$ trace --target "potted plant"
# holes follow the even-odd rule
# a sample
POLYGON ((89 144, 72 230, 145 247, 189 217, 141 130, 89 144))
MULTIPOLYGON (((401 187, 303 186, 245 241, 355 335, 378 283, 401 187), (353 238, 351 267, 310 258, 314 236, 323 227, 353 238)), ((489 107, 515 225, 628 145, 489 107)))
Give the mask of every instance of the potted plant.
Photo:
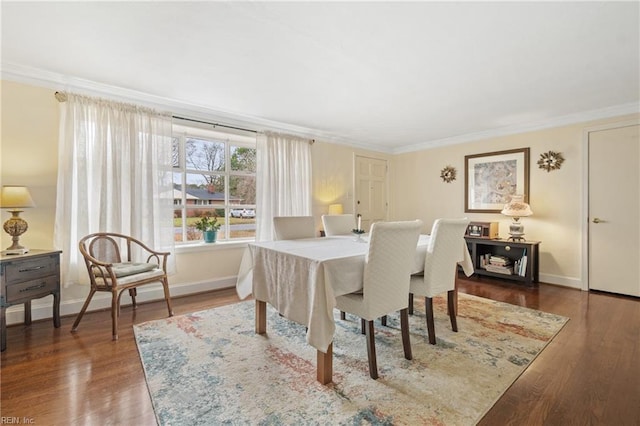
POLYGON ((217 233, 220 228, 221 224, 218 223, 216 215, 212 218, 206 215, 195 222, 195 226, 198 230, 202 231, 205 243, 215 243, 217 238, 217 233))

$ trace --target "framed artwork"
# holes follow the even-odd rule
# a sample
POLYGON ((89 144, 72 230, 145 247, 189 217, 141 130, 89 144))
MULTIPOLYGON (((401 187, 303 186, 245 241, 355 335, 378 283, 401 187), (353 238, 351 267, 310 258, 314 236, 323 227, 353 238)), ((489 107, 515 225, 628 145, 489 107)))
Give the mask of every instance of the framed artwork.
POLYGON ((517 149, 465 156, 465 212, 492 213, 499 213, 513 194, 523 194, 525 202, 529 203, 529 148, 517 149))

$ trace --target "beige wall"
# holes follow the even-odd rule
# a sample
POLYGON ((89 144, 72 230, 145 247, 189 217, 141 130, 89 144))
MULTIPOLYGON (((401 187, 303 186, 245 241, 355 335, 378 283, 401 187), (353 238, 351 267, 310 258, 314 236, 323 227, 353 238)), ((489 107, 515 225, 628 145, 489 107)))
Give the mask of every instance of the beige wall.
MULTIPOLYGON (((353 212, 354 183, 353 168, 355 154, 388 160, 390 165, 389 198, 389 219, 421 219, 425 222, 424 231, 428 232, 435 218, 464 216, 464 155, 525 147, 531 147, 531 170, 530 177, 531 205, 535 216, 523 218, 527 239, 542 240, 540 269, 542 281, 579 287, 581 264, 581 234, 583 142, 582 135, 584 127, 631 118, 621 117, 616 120, 607 120, 515 135, 397 155, 384 154, 320 141, 313 144, 313 207, 317 228, 321 230, 320 219, 331 203, 342 203, 346 212, 353 212), (566 160, 561 169, 549 173, 537 168, 536 162, 540 154, 549 150, 562 152, 566 160), (458 170, 458 178, 453 183, 443 183, 439 176, 441 169, 447 165, 453 165, 458 170)), ((52 248, 55 210, 57 169, 58 105, 52 90, 8 81, 1 81, 1 183, 27 185, 30 189, 37 206, 24 212, 23 216, 30 224, 29 231, 20 239, 26 246, 36 248, 52 248)), ((177 274, 171 277, 172 294, 177 295, 189 292, 233 285, 244 247, 236 246, 229 248, 218 246, 211 251, 182 251, 176 254, 177 274)), ((87 286, 73 286, 63 289, 62 314, 77 312, 87 292, 87 286)), ((508 220, 497 214, 469 214, 470 220, 499 221, 501 235, 505 237, 508 220)), ((50 316, 50 302, 35 301, 34 307, 42 306, 42 315, 50 316)), ((4 248, 11 244, 8 235, 2 231, 0 242, 4 248)), ((101 302, 92 304, 93 308, 102 307, 101 302)), ((9 215, 3 211, 3 222, 9 215)))
MULTIPOLYGON (((2 185, 23 185, 28 186, 37 208, 27 209, 21 215, 29 224, 29 229, 19 240, 27 247, 36 247, 51 248, 53 232, 56 197, 57 164, 58 114, 58 103, 54 97, 52 91, 20 84, 2 81, 1 89, 1 144, 0 148, 1 164, 0 181, 2 185)), ((11 245, 11 237, 2 230, 0 240, 0 244, 3 249, 11 245)), ((3 223, 11 215, 3 210, 1 219, 3 223)))
MULTIPOLYGON (((53 248, 53 240, 56 198, 58 129, 59 121, 59 105, 53 90, 3 80, 1 87, 1 167, 0 180, 2 184, 28 185, 37 208, 25 210, 22 216, 29 224, 29 229, 21 238, 21 243, 27 247, 48 249, 53 248)), ((237 247, 226 249, 216 249, 212 252, 197 251, 176 253, 177 273, 171 277, 172 294, 180 294, 191 291, 202 291, 212 288, 228 286, 234 282, 243 248, 237 247), (216 258, 212 262, 212 253, 216 258)), ((62 288, 62 314, 76 312, 88 293, 88 287, 84 285, 62 288)), ((11 243, 10 236, 2 231, 0 239, 1 248, 8 247, 11 243)), ((34 309, 51 303, 44 300, 34 302, 34 309)), ((5 221, 10 215, 3 210, 1 221, 5 221)), ((105 305, 99 301, 92 303, 91 308, 105 305)), ((157 290, 147 296, 153 298, 157 290)), ((105 300, 105 295, 97 295, 105 300)), ((20 307, 12 307, 13 312, 20 307)), ((34 311, 34 319, 39 315, 34 311)))
POLYGON ((507 238, 509 219, 499 214, 464 213, 464 156, 468 155, 520 148, 530 147, 530 205, 535 215, 520 219, 524 223, 527 240, 540 240, 540 267, 541 281, 580 288, 582 239, 583 143, 583 132, 585 128, 608 122, 623 121, 633 117, 622 117, 488 139, 450 146, 396 155, 393 160, 391 217, 398 219, 410 219, 417 217, 424 221, 427 229, 431 228, 434 220, 439 217, 468 217, 473 221, 496 221, 500 223, 500 236, 507 238), (565 159, 561 169, 549 172, 538 168, 537 161, 541 154, 550 150, 561 152, 565 159), (457 169, 457 180, 445 184, 440 177, 440 172, 447 164, 457 169))
MULTIPOLYGON (((23 216, 29 223, 29 230, 20 238, 24 246, 35 248, 53 248, 53 241, 56 195, 59 106, 53 90, 4 80, 1 84, 1 162, 0 180, 2 184, 27 185, 37 206, 24 212, 23 216)), ((314 191, 313 209, 317 220, 317 230, 321 229, 320 215, 325 213, 329 203, 342 202, 346 212, 352 211, 353 197, 353 185, 352 170, 354 153, 385 158, 389 157, 358 149, 318 142, 313 145, 314 191)), ((231 286, 235 281, 244 248, 238 245, 224 247, 220 245, 207 251, 183 250, 176 253, 177 273, 170 278, 173 295, 231 286)), ((62 315, 78 312, 89 288, 83 285, 62 288, 62 315)), ((50 315, 50 301, 45 299, 34 301, 34 318, 50 315)), ((9 308, 9 323, 20 320, 21 305, 9 308)), ((107 306, 106 294, 95 296, 101 299, 93 302, 90 309, 107 306)), ((0 238, 1 247, 8 247, 11 243, 9 235, 2 232, 0 238)), ((147 295, 147 299, 161 297, 158 289, 147 295)), ((8 212, 2 211, 3 223, 9 216, 8 212)), ((145 295, 141 290, 141 300, 145 300, 145 295)))
POLYGON ((316 229, 321 230, 321 216, 328 213, 328 205, 338 203, 343 205, 344 213, 351 213, 355 212, 354 195, 354 179, 353 172, 355 155, 387 160, 391 161, 392 155, 339 145, 320 142, 316 142, 312 147, 313 189, 313 213, 316 219, 316 229))

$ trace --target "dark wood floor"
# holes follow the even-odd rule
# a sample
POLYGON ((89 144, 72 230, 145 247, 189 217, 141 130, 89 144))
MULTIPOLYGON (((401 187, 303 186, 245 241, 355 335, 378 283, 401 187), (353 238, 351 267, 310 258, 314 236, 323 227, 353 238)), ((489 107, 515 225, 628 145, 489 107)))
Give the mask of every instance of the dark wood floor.
MULTIPOLYGON (((481 421, 480 425, 640 425, 640 299, 585 292, 544 284, 536 288, 525 288, 499 280, 459 279, 459 288, 463 292, 566 316, 572 319, 519 379, 512 385, 481 421)), ((23 425, 25 418, 38 425, 60 425, 81 424, 150 425, 156 423, 133 335, 132 324, 166 316, 166 307, 161 301, 140 305, 136 311, 124 307, 120 319, 120 341, 110 341, 110 319, 108 310, 86 314, 76 334, 69 333, 74 317, 62 318, 62 328, 54 329, 50 321, 35 322, 30 326, 17 325, 8 327, 8 346, 1 356, 1 417, 18 417, 23 425)), ((235 289, 230 289, 173 299, 175 313, 180 314, 236 302, 235 289)))

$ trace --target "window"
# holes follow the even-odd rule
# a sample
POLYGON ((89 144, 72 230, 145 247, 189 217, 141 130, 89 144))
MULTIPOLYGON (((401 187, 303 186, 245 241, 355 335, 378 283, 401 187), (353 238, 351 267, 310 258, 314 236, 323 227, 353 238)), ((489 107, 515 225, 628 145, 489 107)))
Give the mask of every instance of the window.
POLYGON ((174 203, 174 230, 176 243, 186 243, 202 240, 202 232, 196 229, 195 222, 204 216, 216 217, 221 226, 216 240, 223 241, 255 238, 256 224, 256 135, 238 134, 204 128, 197 125, 185 125, 181 122, 173 125, 173 181, 174 203))

